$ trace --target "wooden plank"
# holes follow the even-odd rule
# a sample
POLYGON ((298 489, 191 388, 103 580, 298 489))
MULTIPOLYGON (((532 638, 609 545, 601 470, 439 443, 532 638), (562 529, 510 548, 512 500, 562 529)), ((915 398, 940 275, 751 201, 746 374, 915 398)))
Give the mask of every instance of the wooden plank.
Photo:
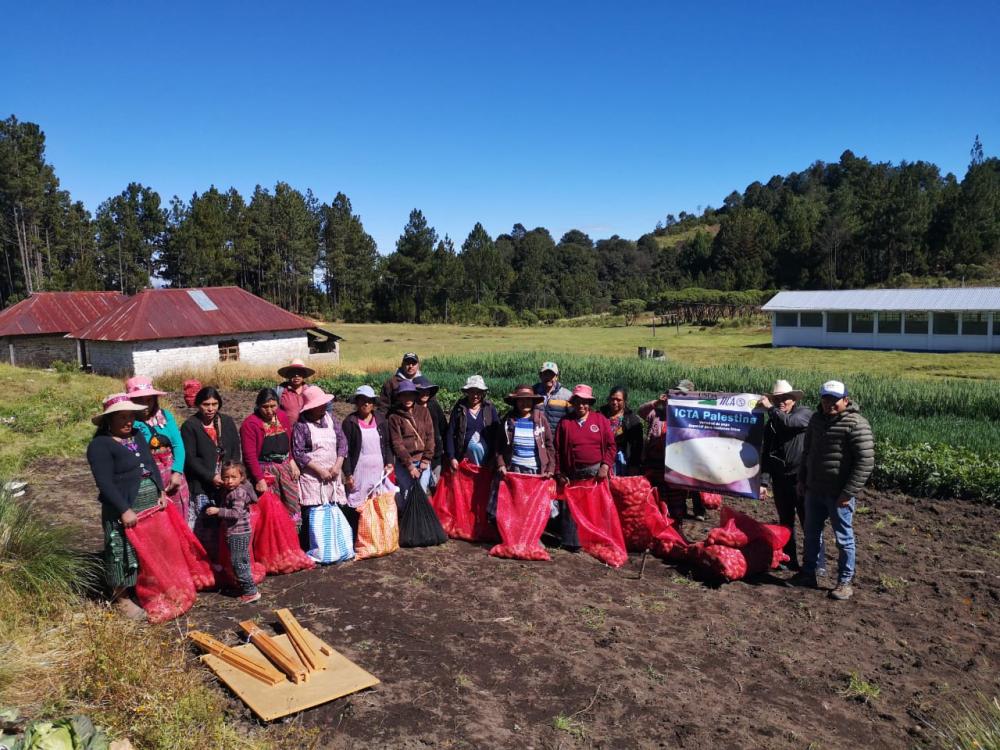
POLYGON ((253 621, 247 620, 240 622, 240 626, 249 637, 251 642, 282 672, 290 678, 293 682, 298 683, 305 681, 307 677, 307 671, 298 658, 294 655, 294 651, 287 651, 279 646, 270 635, 266 633, 253 621))
POLYGON ((275 614, 286 633, 296 653, 309 672, 325 668, 325 661, 307 636, 307 632, 301 625, 288 608, 275 610, 275 614))
POLYGON ((207 651, 210 655, 243 674, 268 686, 273 686, 286 681, 284 676, 265 658, 255 648, 255 652, 246 652, 240 647, 229 647, 208 634, 200 631, 193 631, 188 635, 198 646, 207 651))
MULTIPOLYGON (((201 659, 261 720, 271 721, 334 700, 338 698, 380 684, 378 679, 342 655, 309 631, 304 631, 311 647, 319 651, 330 651, 326 669, 314 673, 307 682, 296 684, 286 680, 274 686, 267 686, 236 669, 212 654, 204 654, 201 659)), ((261 659, 259 650, 252 643, 231 649, 261 659)), ((279 635, 272 638, 281 648, 288 650, 292 647, 287 635, 279 635)))

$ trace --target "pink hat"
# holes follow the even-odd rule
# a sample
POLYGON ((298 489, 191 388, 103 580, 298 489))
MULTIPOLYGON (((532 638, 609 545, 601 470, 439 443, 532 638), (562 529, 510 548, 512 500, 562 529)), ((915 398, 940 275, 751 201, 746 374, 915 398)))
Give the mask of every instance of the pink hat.
POLYGON ((167 394, 154 388, 151 379, 141 376, 136 376, 128 379, 125 383, 126 392, 129 398, 137 397, 160 396, 168 395, 167 394))
POLYGON ((303 392, 304 401, 300 412, 305 412, 318 407, 327 405, 334 399, 333 395, 325 393, 321 387, 312 385, 305 388, 303 392))
POLYGON ((140 412, 144 412, 146 407, 130 401, 127 393, 115 393, 107 396, 102 403, 103 407, 103 412, 92 417, 91 420, 93 424, 100 425, 104 417, 110 414, 121 411, 140 412))
POLYGON ((571 398, 573 398, 593 404, 597 400, 593 395, 591 386, 584 384, 578 384, 573 389, 571 398))

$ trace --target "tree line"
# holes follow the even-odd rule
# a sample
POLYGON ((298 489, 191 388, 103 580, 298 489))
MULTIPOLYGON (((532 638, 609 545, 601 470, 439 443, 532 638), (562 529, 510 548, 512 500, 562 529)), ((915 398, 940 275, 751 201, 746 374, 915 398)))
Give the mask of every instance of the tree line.
POLYGON ((448 235, 441 237, 419 208, 412 210, 392 253, 382 255, 344 192, 327 202, 280 181, 272 188, 257 186, 250 197, 214 187, 185 199, 175 196, 166 205, 155 189, 135 182, 100 204, 93 215, 60 186, 54 167, 45 159, 45 137, 39 125, 10 117, 0 123, 0 242, 4 256, 0 277, 0 303, 5 305, 37 290, 110 289, 133 293, 156 281, 173 287, 235 284, 297 312, 356 321, 456 322, 507 325, 618 310, 633 319, 639 308, 662 310, 693 301, 681 291, 691 287, 728 291, 792 288, 834 288, 998 278, 1000 265, 1000 159, 985 158, 977 138, 967 174, 961 181, 926 162, 874 163, 845 151, 837 164, 814 163, 806 171, 755 183, 727 197, 721 208, 672 217, 635 241, 617 236, 596 240, 575 229, 556 240, 546 228, 518 225, 494 238, 477 222, 459 247, 448 235))

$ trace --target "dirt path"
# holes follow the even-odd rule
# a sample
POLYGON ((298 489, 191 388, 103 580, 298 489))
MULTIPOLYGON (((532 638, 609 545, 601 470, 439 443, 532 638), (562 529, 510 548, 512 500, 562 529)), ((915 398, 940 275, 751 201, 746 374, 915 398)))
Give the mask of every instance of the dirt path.
MULTIPOLYGON (((637 555, 619 572, 588 557, 554 550, 552 563, 528 563, 490 558, 482 546, 453 541, 435 549, 403 550, 388 557, 264 580, 260 605, 243 606, 220 594, 202 594, 187 621, 235 643, 237 621, 283 605, 293 608, 303 622, 383 681, 377 688, 330 703, 291 719, 322 730, 319 747, 669 747, 700 748, 911 747, 926 734, 919 717, 980 690, 994 695, 1000 688, 1000 510, 954 502, 919 501, 897 494, 872 494, 862 504, 856 520, 859 542, 857 593, 849 603, 833 603, 820 591, 785 588, 776 575, 714 588, 691 580, 681 570, 651 559, 639 581, 637 555), (843 694, 852 673, 879 688, 880 696, 867 704, 843 694)), ((82 460, 39 467, 29 493, 58 517, 80 525, 83 544, 99 547, 98 512, 89 472, 82 460)), ((767 505, 739 501, 735 506, 769 521, 773 513, 767 505)), ((687 531, 699 539, 710 524, 687 524, 687 531)), ((238 701, 232 703, 238 720, 254 721, 238 701)))

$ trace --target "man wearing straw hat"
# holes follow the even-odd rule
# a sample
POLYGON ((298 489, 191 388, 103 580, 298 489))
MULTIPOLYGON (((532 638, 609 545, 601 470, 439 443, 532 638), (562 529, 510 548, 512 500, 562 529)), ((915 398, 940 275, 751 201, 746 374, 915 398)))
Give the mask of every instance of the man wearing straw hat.
POLYGON ((799 567, 795 535, 795 520, 797 515, 804 532, 805 524, 804 498, 796 492, 797 476, 801 462, 805 432, 814 411, 799 403, 804 391, 794 389, 787 380, 779 379, 770 392, 761 398, 760 404, 768 412, 768 421, 764 431, 762 469, 765 476, 762 491, 770 490, 781 525, 791 529, 791 536, 783 551, 791 558, 786 568, 797 571, 799 567))

